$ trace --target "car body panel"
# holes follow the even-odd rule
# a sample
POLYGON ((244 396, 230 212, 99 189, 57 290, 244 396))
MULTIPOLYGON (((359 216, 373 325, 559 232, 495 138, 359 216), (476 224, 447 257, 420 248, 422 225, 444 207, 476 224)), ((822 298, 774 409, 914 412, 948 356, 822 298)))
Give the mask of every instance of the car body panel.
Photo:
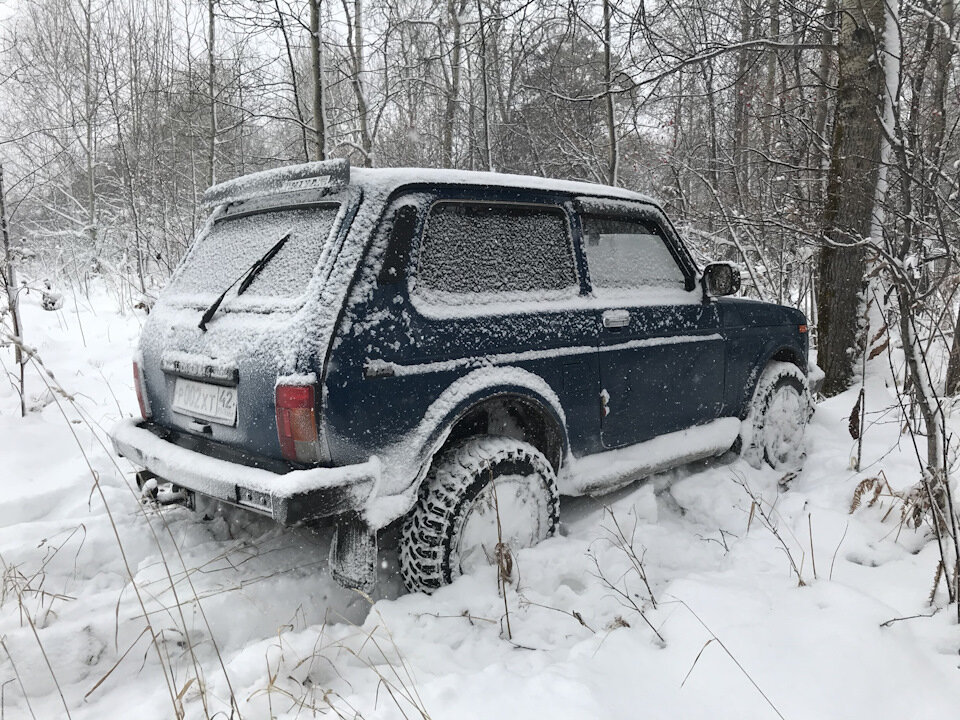
MULTIPOLYGON (((335 192, 343 207, 322 259, 297 301, 281 306, 229 294, 204 333, 196 324, 223 284, 202 297, 186 298, 163 295, 144 326, 140 350, 153 428, 169 428, 166 442, 280 476, 312 469, 281 457, 273 394, 277 384, 308 382, 317 388, 315 412, 320 433, 320 467, 363 467, 376 458, 378 470, 360 509, 371 527, 383 527, 409 510, 433 457, 473 407, 500 398, 519 398, 558 427, 565 472, 609 450, 628 463, 626 449, 699 426, 724 427, 702 443, 705 452, 722 451, 731 424, 719 420, 743 417, 760 369, 772 358, 789 359, 806 371, 807 337, 797 329, 806 322, 798 310, 734 298, 707 299, 696 284, 697 268, 667 219, 653 201, 621 189, 493 174, 427 170, 354 170, 348 187, 335 192), (418 295, 416 258, 432 204, 446 201, 551 207, 567 219, 575 274, 571 290, 548 296, 510 297, 508 301, 467 306, 418 295), (616 213, 620 207, 640 207, 661 223, 686 280, 679 301, 593 293, 579 212, 592 202, 616 213), (235 427, 174 412, 170 404, 178 377, 237 386, 238 417, 235 427), (411 224, 405 246, 393 230, 403 206, 411 224), (607 328, 603 315, 612 309, 628 315, 621 328, 607 328)), ((299 181, 324 168, 323 163, 238 183, 231 189, 251 197, 215 211, 212 222, 225 213, 331 199, 321 190, 300 190, 292 195, 256 195, 250 188, 272 186, 289 175, 299 181)), ((565 485, 572 492, 604 492, 620 481, 608 483, 570 482, 565 485)), ((128 433, 124 451, 134 453, 128 433)), ((679 448, 676 462, 688 457, 679 448)), ((670 466, 669 456, 655 467, 670 466)))

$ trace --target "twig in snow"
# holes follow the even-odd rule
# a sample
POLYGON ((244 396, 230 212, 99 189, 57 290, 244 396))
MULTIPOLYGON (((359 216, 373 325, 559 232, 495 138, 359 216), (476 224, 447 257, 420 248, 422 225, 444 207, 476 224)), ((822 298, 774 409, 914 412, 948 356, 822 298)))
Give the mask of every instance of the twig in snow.
POLYGON ((844 531, 834 551, 831 563, 828 579, 832 581, 833 572, 836 559, 837 555, 846 535, 849 528, 849 520, 845 525, 844 531))
POLYGON ((687 609, 706 631, 710 634, 711 638, 701 649, 681 684, 681 688, 690 676, 703 653, 711 643, 716 642, 724 651, 737 667, 749 681, 781 720, 785 720, 783 715, 740 662, 732 653, 723 642, 690 607, 687 603, 677 597, 676 602, 680 604, 687 609))
POLYGON ((939 610, 935 610, 928 614, 920 614, 902 617, 893 618, 880 624, 880 627, 888 627, 897 622, 913 619, 922 618, 926 618, 933 617, 939 610))
POLYGON ((743 478, 737 475, 733 481, 742 487, 752 502, 748 524, 748 528, 754 517, 758 517, 760 522, 777 540, 788 559, 794 573, 797 577, 799 586, 805 586, 800 567, 797 564, 792 553, 769 514, 764 510, 762 497, 756 495, 743 478))

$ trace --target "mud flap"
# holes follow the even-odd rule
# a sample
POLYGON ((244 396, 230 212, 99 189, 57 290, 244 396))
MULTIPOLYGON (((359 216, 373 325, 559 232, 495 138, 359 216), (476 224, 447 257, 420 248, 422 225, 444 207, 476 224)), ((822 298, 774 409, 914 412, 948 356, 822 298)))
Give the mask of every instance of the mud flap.
POLYGON ((376 532, 371 530, 359 513, 352 512, 340 515, 337 519, 329 554, 329 565, 332 576, 338 583, 347 588, 369 593, 373 591, 376 582, 377 538, 376 532))

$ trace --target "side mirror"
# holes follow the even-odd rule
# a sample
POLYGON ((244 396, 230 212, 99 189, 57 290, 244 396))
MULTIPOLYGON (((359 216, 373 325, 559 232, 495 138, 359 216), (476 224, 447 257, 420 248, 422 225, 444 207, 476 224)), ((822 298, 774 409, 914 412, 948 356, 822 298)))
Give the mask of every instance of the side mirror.
POLYGON ((718 297, 732 295, 739 291, 741 284, 741 275, 737 266, 729 262, 715 262, 709 264, 705 267, 701 281, 705 296, 710 297, 718 297))

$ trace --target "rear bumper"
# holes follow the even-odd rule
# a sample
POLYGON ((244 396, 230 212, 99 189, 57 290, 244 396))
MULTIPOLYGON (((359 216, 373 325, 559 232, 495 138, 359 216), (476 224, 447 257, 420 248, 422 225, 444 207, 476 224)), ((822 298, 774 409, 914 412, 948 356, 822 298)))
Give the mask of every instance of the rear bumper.
POLYGON ((361 464, 332 468, 312 468, 281 473, 213 457, 181 446, 162 438, 143 421, 124 420, 112 429, 111 438, 116 452, 164 480, 197 493, 238 505, 271 517, 282 525, 293 525, 310 519, 361 510, 372 494, 380 475, 380 463, 375 457, 361 464))

